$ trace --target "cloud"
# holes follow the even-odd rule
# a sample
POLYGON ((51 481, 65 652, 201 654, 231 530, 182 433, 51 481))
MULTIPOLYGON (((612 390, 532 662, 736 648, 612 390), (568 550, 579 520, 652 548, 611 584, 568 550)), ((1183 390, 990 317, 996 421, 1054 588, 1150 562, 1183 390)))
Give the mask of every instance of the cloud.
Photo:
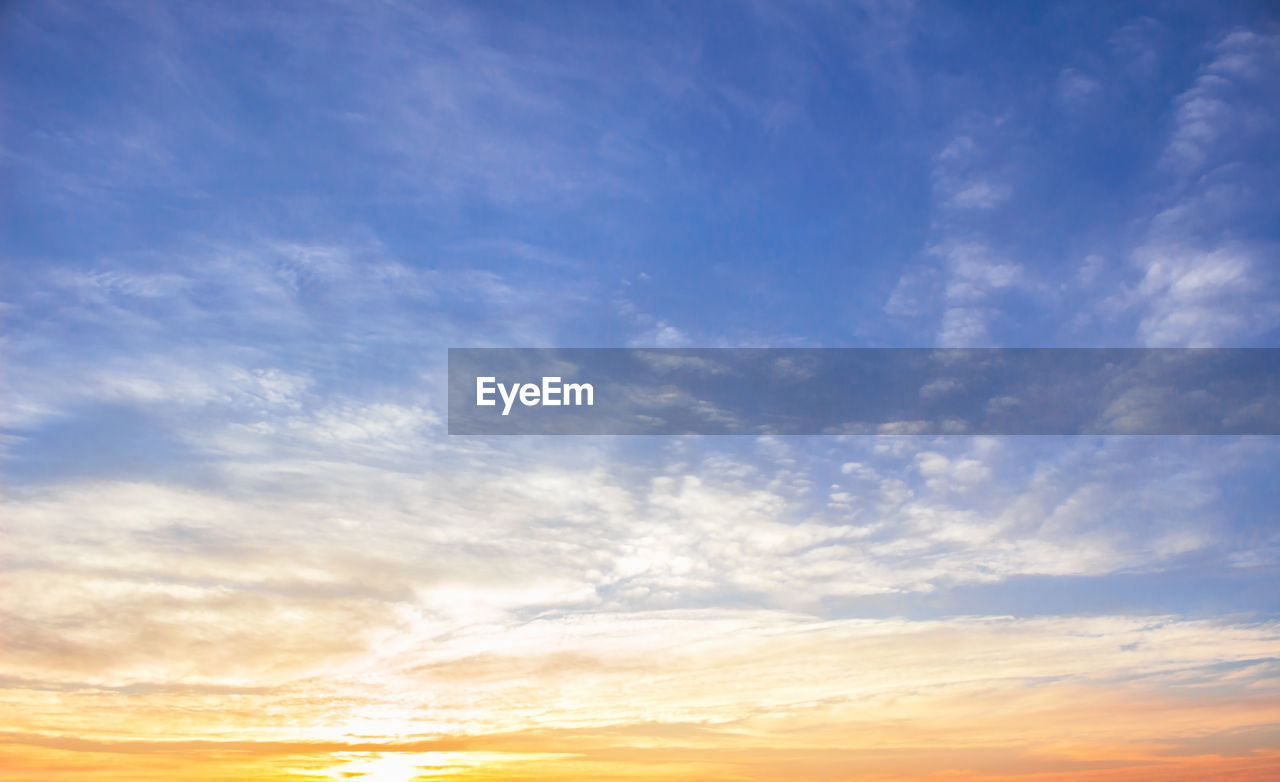
POLYGON ((1026 268, 1022 265, 1004 258, 982 239, 963 239, 945 239, 927 248, 929 255, 942 261, 937 269, 912 269, 902 275, 884 306, 885 313, 896 316, 922 317, 940 309, 941 316, 936 335, 937 345, 944 347, 978 347, 992 345, 991 323, 1001 317, 1001 297, 1011 291, 1033 290, 1026 268))
POLYGON ((1073 68, 1067 67, 1060 72, 1058 80, 1058 98, 1061 103, 1069 108, 1075 108, 1088 101, 1101 87, 1100 82, 1088 76, 1073 68))
POLYGON ((652 326, 630 340, 630 345, 638 347, 654 347, 661 348, 684 347, 690 346, 692 343, 688 336, 679 328, 665 321, 657 320, 652 326))
POLYGON ((1226 246, 1206 251, 1179 243, 1150 243, 1135 250, 1134 261, 1145 271, 1136 293, 1146 303, 1146 311, 1139 326, 1139 336, 1144 344, 1158 346, 1210 347, 1231 344, 1233 338, 1261 331, 1277 321, 1280 308, 1258 296, 1257 264, 1251 249, 1245 246, 1226 246))
POLYGON ((1241 98, 1248 96, 1247 87, 1274 76, 1280 66, 1280 38, 1247 31, 1236 31, 1225 36, 1213 47, 1214 59, 1202 68, 1192 85, 1175 99, 1174 127, 1162 159, 1164 165, 1181 174, 1190 174, 1209 163, 1220 159, 1223 154, 1241 142, 1232 136, 1249 135, 1274 126, 1274 117, 1259 113, 1241 98))
POLYGON ((1109 41, 1112 53, 1120 63, 1124 73, 1135 82, 1146 84, 1157 75, 1165 54, 1164 49, 1169 33, 1167 25, 1161 21, 1148 16, 1143 16, 1121 27, 1111 35, 1109 41))
MULTIPOLYGON (((610 463, 603 447, 517 448, 427 437, 421 413, 401 407, 336 405, 328 412, 209 439, 206 477, 218 490, 115 481, 73 482, 25 492, 4 504, 11 554, 8 610, 24 629, 23 664, 77 678, 130 681, 194 655, 203 624, 183 625, 185 615, 220 616, 250 632, 247 614, 281 612, 314 611, 317 634, 339 622, 351 624, 333 648, 350 649, 408 607, 444 632, 478 622, 515 622, 528 613, 681 608, 735 598, 756 605, 812 609, 834 598, 927 592, 962 583, 998 583, 1023 575, 1095 576, 1120 570, 1160 570, 1190 551, 1231 553, 1243 544, 1221 536, 1221 509, 1212 487, 1218 473, 1202 467, 1205 452, 1190 450, 1154 479, 1121 441, 1102 451, 1081 442, 1068 451, 1023 452, 992 438, 903 440, 900 453, 868 441, 864 457, 823 484, 814 481, 817 453, 775 452, 785 441, 761 440, 756 458, 733 457, 712 446, 685 452, 669 471, 610 463), (172 657, 146 638, 167 639, 172 657)), ((199 682, 234 680, 239 665, 295 666, 296 647, 284 644, 275 663, 268 645, 228 666, 202 665, 199 682)), ((1243 452, 1222 445, 1210 462, 1227 472, 1238 469, 1243 452)))
MULTIPOLYGON (((832 750, 865 768, 904 768, 897 750, 927 759, 920 747, 964 746, 969 754, 917 761, 920 773, 1011 764, 1029 771, 1069 767, 1085 752, 1091 761, 1076 772, 1132 768, 1135 763, 1168 769, 1169 750, 1246 757, 1267 747, 1265 733, 1246 733, 1266 721, 1274 690, 1276 626, 1145 616, 1016 619, 964 617, 943 621, 859 620, 820 622, 802 614, 721 609, 580 615, 437 635, 427 625, 402 629, 415 641, 331 661, 322 678, 290 679, 286 670, 262 671, 239 691, 233 711, 206 708, 210 695, 194 687, 116 689, 73 687, 57 694, 67 708, 52 719, 26 711, 6 736, 7 752, 29 757, 32 746, 111 754, 121 763, 140 764, 178 748, 189 758, 220 748, 223 758, 292 755, 316 769, 357 767, 356 759, 395 758, 399 766, 462 752, 457 761, 510 763, 522 771, 572 779, 599 773, 598 763, 611 758, 640 764, 648 774, 680 778, 688 771, 668 753, 654 763, 630 755, 657 739, 678 755, 726 773, 774 762, 773 752, 830 768, 832 750), (129 743, 95 726, 124 708, 135 717, 129 743), (1071 744, 1025 756, 1022 750, 1066 734, 1071 744), (541 754, 553 745, 560 757, 541 754)), ((41 689, 15 689, 19 703, 39 703, 41 689)))
MULTIPOLYGON (((990 210, 1002 205, 1012 195, 1012 187, 1003 180, 1006 175, 991 160, 992 154, 970 134, 960 134, 949 141, 936 157, 933 171, 935 196, 943 208, 959 210, 990 210), (995 182, 992 177, 999 177, 995 182)), ((995 136, 994 128, 983 127, 983 136, 995 136)))
POLYGON ((932 218, 929 241, 924 248, 926 258, 938 259, 907 268, 901 273, 883 308, 891 316, 914 318, 937 317, 934 337, 936 345, 950 347, 984 346, 993 344, 992 323, 999 319, 1004 306, 999 297, 1014 288, 1030 289, 1028 270, 1021 264, 1006 258, 995 247, 991 229, 1000 223, 995 217, 1008 209, 1014 192, 1015 168, 1009 160, 1008 139, 1012 132, 1009 115, 971 115, 959 123, 961 130, 951 137, 932 158, 932 218))
POLYGON ((344 393, 351 382, 337 366, 369 366, 364 395, 405 398, 406 393, 389 388, 410 378, 424 385, 411 391, 441 415, 443 401, 424 377, 441 373, 445 345, 552 343, 562 320, 547 305, 582 301, 590 282, 560 279, 560 270, 536 275, 520 269, 487 268, 476 264, 415 266, 396 259, 378 245, 314 244, 279 240, 211 247, 203 241, 122 261, 110 259, 82 268, 61 267, 24 277, 11 297, 9 319, 21 327, 10 343, 8 426, 32 429, 94 405, 121 404, 146 409, 149 416, 183 414, 242 424, 271 414, 294 415, 297 407, 321 405, 329 393, 344 393), (463 325, 462 314, 475 308, 491 314, 463 325), (47 353, 50 344, 63 345, 54 357, 47 353), (370 360, 374 346, 384 360, 370 360))
POLYGON ((965 185, 952 194, 946 203, 951 207, 965 209, 991 209, 1003 203, 1010 196, 1010 189, 1003 185, 996 185, 983 181, 976 181, 965 185))
POLYGON ((1267 146, 1262 131, 1275 125, 1276 117, 1263 96, 1267 75, 1280 72, 1280 45, 1275 38, 1239 30, 1224 36, 1211 47, 1213 55, 1188 88, 1173 100, 1174 124, 1159 165, 1176 176, 1160 196, 1161 206, 1145 220, 1147 231, 1129 255, 1140 279, 1108 299, 1109 308, 1138 310, 1137 337, 1144 345, 1209 347, 1237 344, 1264 333, 1280 322, 1280 311, 1274 301, 1276 279, 1265 259, 1273 252, 1271 237, 1249 228, 1251 212, 1270 207, 1263 183, 1273 168, 1264 164, 1257 170, 1241 164, 1267 146))
POLYGON ((949 243, 931 248, 932 253, 944 259, 949 278, 945 286, 943 295, 946 305, 938 335, 938 345, 949 347, 981 346, 990 342, 988 324, 998 311, 994 304, 993 297, 1001 291, 1024 283, 1024 271, 1021 265, 1000 258, 985 243, 960 241, 949 243))

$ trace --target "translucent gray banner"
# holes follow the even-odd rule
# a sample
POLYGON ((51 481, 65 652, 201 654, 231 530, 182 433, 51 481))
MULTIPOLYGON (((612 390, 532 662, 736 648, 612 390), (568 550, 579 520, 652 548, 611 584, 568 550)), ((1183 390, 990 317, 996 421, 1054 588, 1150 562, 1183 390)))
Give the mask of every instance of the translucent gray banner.
POLYGON ((612 434, 743 434, 1280 434, 1280 349, 456 349, 449 349, 448 430, 450 434, 532 434, 555 435, 612 434))

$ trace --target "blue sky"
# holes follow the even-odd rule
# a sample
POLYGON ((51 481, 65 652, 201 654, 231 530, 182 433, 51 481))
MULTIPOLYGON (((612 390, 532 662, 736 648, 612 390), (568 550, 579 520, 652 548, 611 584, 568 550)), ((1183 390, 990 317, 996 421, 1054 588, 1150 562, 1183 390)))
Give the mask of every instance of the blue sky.
MULTIPOLYGON (((822 741, 877 682, 844 680, 837 648, 864 631, 879 639, 868 660, 925 653, 915 640, 953 632, 1009 662, 1007 676, 975 659, 899 673, 892 686, 955 706, 979 673, 1018 703, 1034 679, 1125 702, 1180 703, 1116 740, 1199 752, 1226 745, 1182 719, 1199 708, 1188 683, 1226 667, 1248 692, 1274 697, 1277 665, 1277 450, 1273 437, 451 438, 444 434, 444 360, 449 346, 1242 346, 1276 346, 1280 327, 1280 17, 1265 3, 866 3, 214 4, 15 2, 0 10, 0 255, 3 259, 5 609, 18 639, 1 674, 18 702, 53 687, 68 699, 14 725, 14 736, 120 736, 120 714, 169 715, 190 687, 218 688, 270 711, 304 700, 322 717, 297 723, 298 736, 343 742, 364 731, 417 735, 455 728, 406 728, 429 700, 474 736, 579 726, 587 702, 601 727, 677 723, 770 736, 766 714, 788 712, 822 741), (656 633, 669 640, 668 677, 690 696, 630 705, 606 697, 638 680, 656 633), (598 687, 544 702, 528 693, 567 661, 592 659, 598 687), (734 700, 702 692, 693 650, 760 683, 734 700), (736 635, 750 659, 707 639, 716 626, 736 635), (529 651, 500 672, 483 661, 514 647, 529 651), (234 657, 210 652, 207 639, 224 638, 234 657), (114 695, 80 703, 82 684, 114 695)), ((234 730, 212 719, 182 732, 146 717, 132 739, 287 738, 275 723, 234 730)), ((1242 696, 1240 711, 1213 724, 1261 752, 1275 717, 1242 696)))
POLYGON ((1011 345, 1266 344, 1277 323, 1266 253, 1274 230, 1274 47, 1265 4, 1189 4, 1152 7, 1016 6, 985 9, 887 5, 733 5, 627 11, 600 4, 524 9, 500 5, 473 10, 419 7, 222 8, 18 6, 6 24, 7 101, 6 166, 12 186, 5 254, 23 264, 98 268, 112 261, 132 268, 195 248, 276 240, 390 256, 414 269, 463 270, 582 294, 535 335, 540 343, 610 345, 646 338, 702 344, 922 345, 938 343, 1011 345), (1236 291, 1204 289, 1173 318, 1165 309, 1181 269, 1153 275, 1147 254, 1168 247, 1214 261, 1253 292, 1247 317, 1219 299, 1236 291))

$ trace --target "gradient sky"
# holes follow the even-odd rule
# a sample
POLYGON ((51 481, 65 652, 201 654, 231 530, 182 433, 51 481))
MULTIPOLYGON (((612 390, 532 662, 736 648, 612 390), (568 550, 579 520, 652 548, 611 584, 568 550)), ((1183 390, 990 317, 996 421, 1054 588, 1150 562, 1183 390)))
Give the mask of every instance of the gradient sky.
POLYGON ((1280 444, 1272 437, 448 437, 444 431, 447 346, 1278 346, 1280 337, 1280 15, 1272 2, 1050 3, 399 3, 206 3, 13 1, 0 8, 0 206, 3 498, 0 509, 0 779, 9 780, 866 780, 1259 780, 1280 778, 1280 444))

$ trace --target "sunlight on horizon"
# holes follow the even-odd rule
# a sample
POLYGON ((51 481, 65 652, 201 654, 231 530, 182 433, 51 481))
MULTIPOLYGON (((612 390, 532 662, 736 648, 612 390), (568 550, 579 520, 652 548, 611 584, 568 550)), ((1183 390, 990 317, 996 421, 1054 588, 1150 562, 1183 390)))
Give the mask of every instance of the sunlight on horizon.
POLYGON ((412 753, 379 752, 336 752, 329 755, 338 763, 327 768, 323 772, 335 780, 357 779, 372 782, 420 782, 466 774, 473 771, 490 772, 522 764, 559 759, 568 756, 563 753, 510 753, 451 751, 411 752, 412 753))

